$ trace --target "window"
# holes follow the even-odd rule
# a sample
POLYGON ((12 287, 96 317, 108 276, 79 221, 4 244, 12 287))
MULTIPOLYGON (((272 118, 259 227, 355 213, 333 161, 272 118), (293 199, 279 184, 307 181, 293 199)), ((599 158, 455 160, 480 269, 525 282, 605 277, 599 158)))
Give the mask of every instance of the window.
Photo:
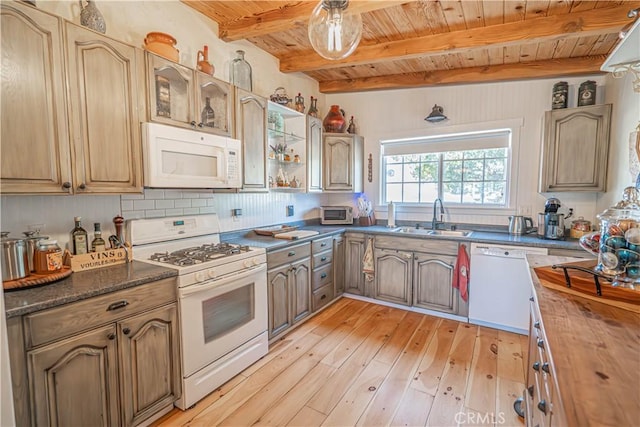
POLYGON ((511 130, 501 130, 477 132, 403 140, 384 141, 382 145, 382 174, 383 200, 387 203, 391 201, 405 203, 427 204, 439 198, 449 205, 453 204, 479 206, 506 207, 508 202, 511 130))

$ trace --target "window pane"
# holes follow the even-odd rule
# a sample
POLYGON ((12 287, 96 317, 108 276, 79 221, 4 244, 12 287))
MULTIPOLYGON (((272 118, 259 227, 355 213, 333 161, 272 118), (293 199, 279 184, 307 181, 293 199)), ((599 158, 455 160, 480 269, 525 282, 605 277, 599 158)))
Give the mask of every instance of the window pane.
POLYGON ((422 163, 421 168, 421 181, 426 182, 438 182, 438 163, 434 162, 429 162, 427 163, 422 163))
POLYGON ((495 204, 505 204, 505 192, 506 182, 486 182, 484 189, 484 203, 495 204))
POLYGON ((471 160, 469 161, 465 161, 464 164, 463 181, 482 181, 483 177, 484 167, 484 160, 471 160))
POLYGON ((483 196, 483 183, 463 183, 463 192, 462 203, 470 203, 481 204, 483 196))
POLYGON ((485 150, 486 152, 486 157, 489 158, 498 158, 502 157, 506 158, 507 156, 507 148, 496 148, 494 149, 489 149, 485 150))
POLYGON ((444 161, 443 164, 443 182, 452 181, 458 181, 462 180, 462 161, 444 161))
POLYGON ((447 152, 443 153, 444 155, 444 160, 453 160, 462 159, 463 157, 463 152, 455 151, 457 152, 447 152))
POLYGON ((394 155, 396 156, 386 156, 385 159, 386 163, 401 163, 402 161, 402 156, 398 155, 394 155))
POLYGON ((404 162, 419 162, 420 160, 420 154, 414 154, 410 155, 406 155, 402 157, 404 157, 404 162))
POLYGON ((438 187, 437 183, 424 183, 420 185, 420 202, 426 203, 427 202, 431 202, 438 198, 438 187))
POLYGON ((412 183, 413 184, 405 184, 404 187, 403 201, 406 202, 412 203, 416 203, 420 201, 419 198, 419 184, 415 183, 416 184, 412 183))
POLYGON ((392 165, 387 165, 386 176, 387 182, 401 182, 402 180, 402 164, 390 164, 392 165))
POLYGON ((420 172, 420 163, 409 163, 404 165, 404 172, 403 181, 408 182, 416 182, 419 180, 420 172))
POLYGON ((506 180, 506 159, 486 159, 485 174, 485 180, 506 180))
POLYGON ((424 163, 426 161, 429 162, 438 162, 439 160, 439 154, 435 153, 429 153, 427 154, 423 154, 421 155, 421 159, 424 163))
POLYGON ((394 201, 397 202, 402 201, 402 184, 387 184, 386 189, 386 202, 394 201))
POLYGON ((458 182, 453 182, 449 183, 444 183, 443 186, 443 198, 442 198, 444 202, 461 203, 461 192, 462 184, 458 182))
POLYGON ((486 150, 469 150, 471 151, 467 151, 463 152, 465 160, 466 159, 482 159, 484 156, 484 151, 486 150))

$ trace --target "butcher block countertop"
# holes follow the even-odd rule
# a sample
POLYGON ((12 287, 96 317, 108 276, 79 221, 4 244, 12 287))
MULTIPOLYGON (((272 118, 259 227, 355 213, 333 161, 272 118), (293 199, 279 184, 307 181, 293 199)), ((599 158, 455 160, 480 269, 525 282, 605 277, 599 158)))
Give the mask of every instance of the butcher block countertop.
POLYGON ((561 403, 568 426, 637 426, 640 421, 640 314, 562 292, 542 287, 532 268, 577 261, 575 258, 553 256, 527 255, 533 283, 534 297, 540 311, 543 328, 545 332, 549 351, 556 374, 561 403))

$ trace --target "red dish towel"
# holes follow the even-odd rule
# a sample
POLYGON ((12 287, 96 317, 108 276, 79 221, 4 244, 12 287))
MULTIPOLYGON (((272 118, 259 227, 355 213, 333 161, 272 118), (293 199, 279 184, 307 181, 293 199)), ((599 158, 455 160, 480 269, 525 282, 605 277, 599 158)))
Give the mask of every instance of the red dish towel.
POLYGON ((460 291, 461 296, 465 302, 468 301, 468 286, 470 269, 470 263, 465 244, 460 244, 455 268, 453 277, 452 286, 460 291))

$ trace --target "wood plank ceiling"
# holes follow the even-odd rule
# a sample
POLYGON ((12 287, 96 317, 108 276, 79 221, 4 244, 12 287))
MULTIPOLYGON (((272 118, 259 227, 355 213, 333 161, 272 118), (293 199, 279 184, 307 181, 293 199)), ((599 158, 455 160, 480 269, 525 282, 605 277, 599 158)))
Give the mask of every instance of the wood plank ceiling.
POLYGON ((218 23, 220 39, 227 41, 245 39, 279 59, 281 72, 303 72, 318 81, 321 93, 331 93, 501 81, 536 78, 563 77, 598 73, 607 55, 617 43, 619 32, 633 23, 626 15, 629 11, 640 7, 640 1, 598 0, 472 0, 442 1, 436 0, 402 1, 381 0, 375 1, 351 0, 350 7, 362 12, 363 36, 359 46, 351 56, 339 61, 326 60, 313 51, 307 37, 308 18, 318 1, 233 1, 181 0, 218 23))

